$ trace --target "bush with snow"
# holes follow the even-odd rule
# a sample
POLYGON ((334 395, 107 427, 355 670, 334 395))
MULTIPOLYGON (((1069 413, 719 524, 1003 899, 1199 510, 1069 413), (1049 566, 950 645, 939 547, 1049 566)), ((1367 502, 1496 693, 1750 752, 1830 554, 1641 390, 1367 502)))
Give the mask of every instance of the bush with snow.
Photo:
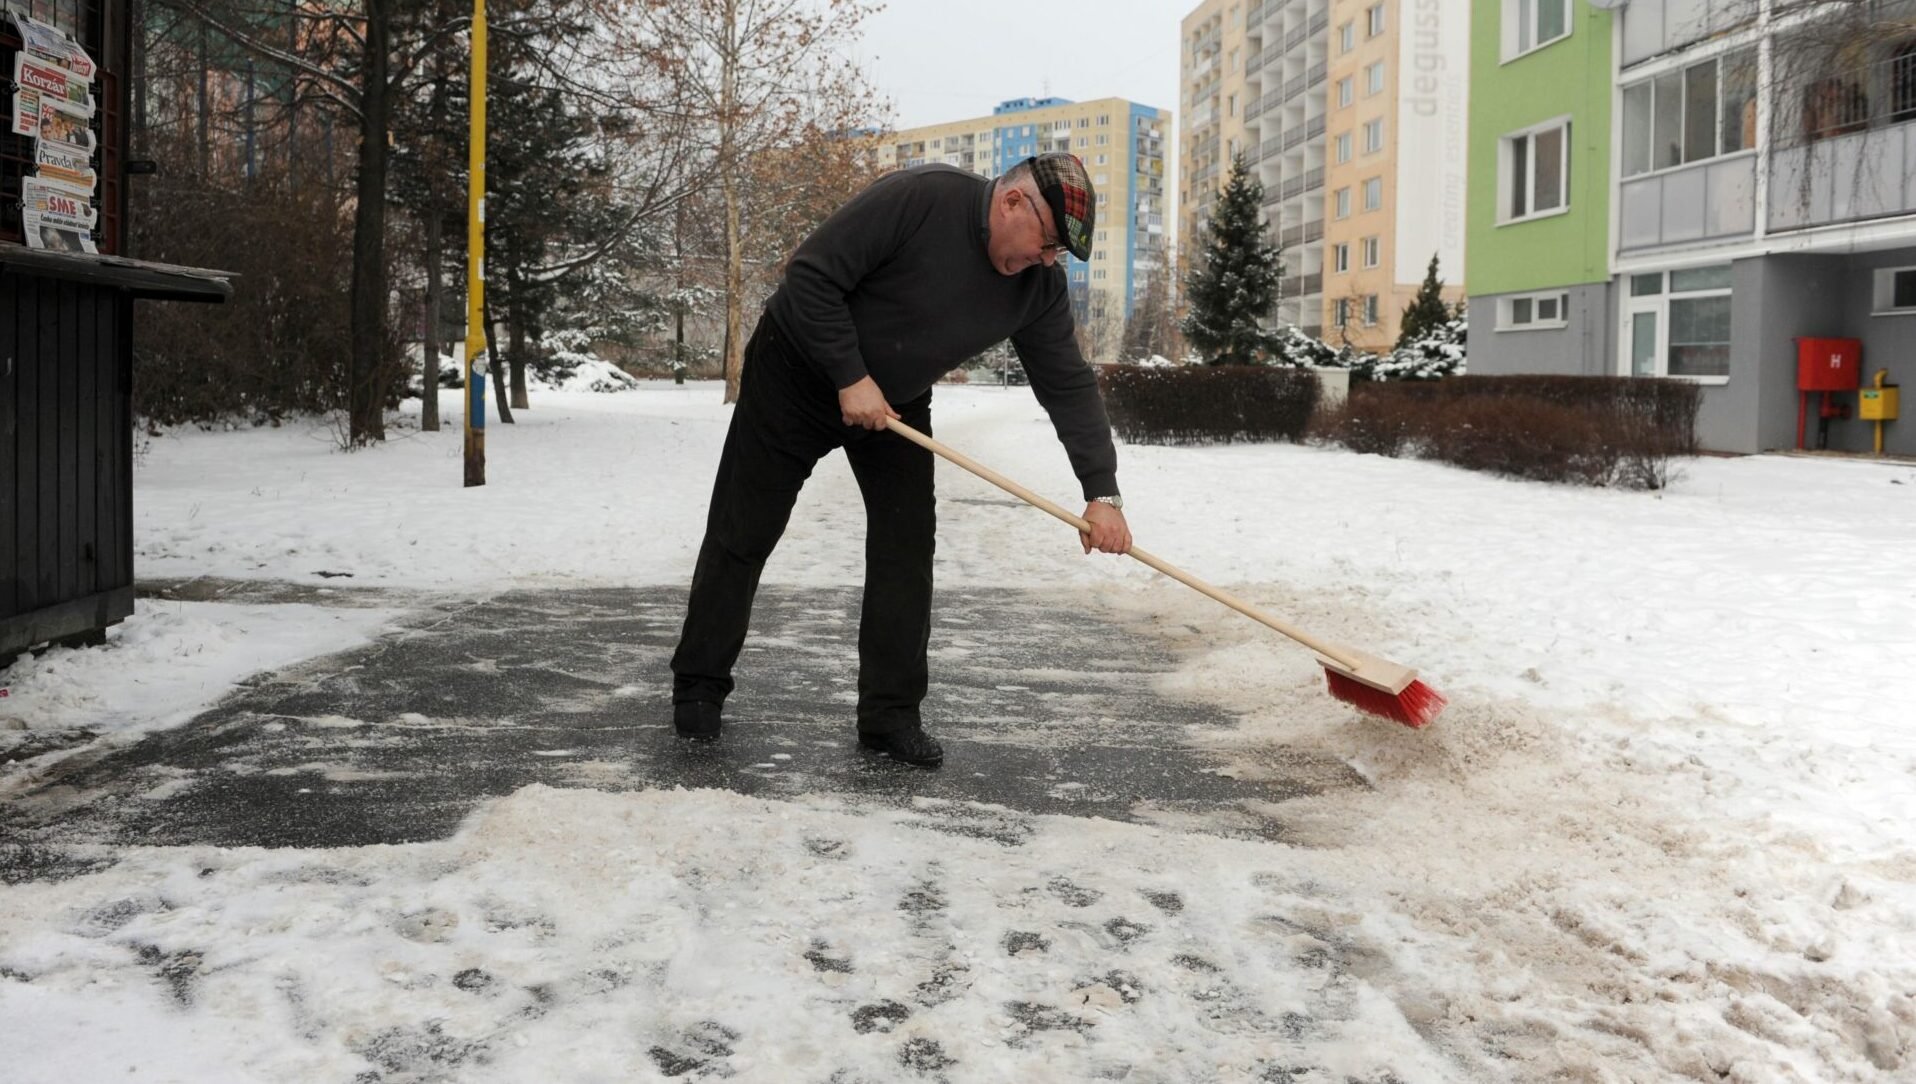
POLYGON ((560 349, 528 365, 528 388, 541 390, 610 393, 632 390, 639 386, 639 381, 615 365, 592 354, 560 349))

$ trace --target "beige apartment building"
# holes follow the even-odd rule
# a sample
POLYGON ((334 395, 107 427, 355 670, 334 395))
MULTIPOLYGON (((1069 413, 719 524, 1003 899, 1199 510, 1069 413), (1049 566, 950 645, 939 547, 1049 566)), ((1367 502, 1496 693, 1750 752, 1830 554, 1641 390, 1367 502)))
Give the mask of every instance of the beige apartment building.
POLYGON ((1165 158, 1172 120, 1171 112, 1113 97, 1078 103, 1057 98, 1023 98, 1000 102, 991 115, 898 131, 881 137, 878 154, 881 168, 945 163, 991 178, 1031 155, 1066 150, 1082 159, 1096 189, 1097 212, 1090 261, 1064 261, 1078 322, 1091 331, 1093 349, 1102 355, 1115 352, 1129 310, 1142 289, 1145 276, 1165 261, 1169 221, 1165 158))
POLYGON ((1272 236, 1282 244, 1285 271, 1276 318, 1335 344, 1382 351, 1395 344, 1403 309, 1420 285, 1433 253, 1452 300, 1463 297, 1468 24, 1468 0, 1207 0, 1182 20, 1181 92, 1187 123, 1180 141, 1180 235, 1187 258, 1193 255, 1235 156, 1241 153, 1265 188, 1264 211, 1272 236))

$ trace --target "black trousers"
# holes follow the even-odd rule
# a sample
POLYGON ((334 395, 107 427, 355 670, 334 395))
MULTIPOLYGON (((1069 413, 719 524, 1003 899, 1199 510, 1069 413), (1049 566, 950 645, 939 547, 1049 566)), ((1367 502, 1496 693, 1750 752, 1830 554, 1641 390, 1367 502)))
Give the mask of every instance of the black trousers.
MULTIPOLYGON (((674 701, 722 702, 734 687, 733 668, 741 652, 762 570, 785 528, 798 493, 820 458, 843 446, 867 509, 866 570, 860 627, 857 722, 860 732, 883 733, 920 724, 919 707, 926 693, 935 521, 932 454, 895 434, 844 425, 834 386, 784 343, 772 318, 763 315, 745 350, 740 393, 722 451, 680 642, 671 661, 674 701)), ((929 433, 931 392, 893 406, 907 424, 929 433)))

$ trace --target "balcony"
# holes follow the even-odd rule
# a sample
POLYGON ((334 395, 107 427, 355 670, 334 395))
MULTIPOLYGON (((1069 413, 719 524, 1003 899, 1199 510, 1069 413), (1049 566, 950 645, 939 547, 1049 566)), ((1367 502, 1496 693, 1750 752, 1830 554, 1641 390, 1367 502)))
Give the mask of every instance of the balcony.
POLYGON ((1323 235, 1324 224, 1322 219, 1317 219, 1299 226, 1290 227, 1283 230, 1280 239, 1283 245, 1287 248, 1320 240, 1323 235))
POLYGON ((1898 54, 1872 63, 1828 73, 1777 93, 1779 134, 1788 133, 1771 153, 1767 216, 1769 229, 1781 231, 1916 213, 1916 100, 1916 55, 1898 54))
POLYGON ((1290 276, 1281 281, 1279 297, 1289 299, 1322 294, 1322 276, 1320 272, 1303 275, 1290 276))

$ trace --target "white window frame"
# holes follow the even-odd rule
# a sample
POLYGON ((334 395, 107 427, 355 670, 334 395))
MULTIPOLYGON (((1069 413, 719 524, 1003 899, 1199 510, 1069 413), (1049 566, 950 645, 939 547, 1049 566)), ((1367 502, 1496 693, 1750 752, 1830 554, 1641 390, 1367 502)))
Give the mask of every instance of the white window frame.
POLYGON ((1361 246, 1362 266, 1367 269, 1375 268, 1381 265, 1381 245, 1379 236, 1375 235, 1361 239, 1361 246))
MULTIPOLYGON (((1700 163, 1756 153, 1755 133, 1751 132, 1746 146, 1730 150, 1724 147, 1727 75, 1732 70, 1729 61, 1746 57, 1751 65, 1756 64, 1755 46, 1745 46, 1694 63, 1682 65, 1620 87, 1616 98, 1618 145, 1617 171, 1624 179, 1634 179, 1686 168, 1700 163), (1689 103, 1689 74, 1693 69, 1714 65, 1714 101, 1711 120, 1713 152, 1688 158, 1690 112, 1689 103), (1656 165, 1656 84, 1661 77, 1677 76, 1678 162, 1663 166, 1656 165), (1629 98, 1639 91, 1648 94, 1649 107, 1645 130, 1640 133, 1630 133, 1626 115, 1629 98), (1631 172, 1631 134, 1638 134, 1641 140, 1635 149, 1645 153, 1645 168, 1631 172)), ((1754 125, 1754 115, 1752 111, 1748 115, 1754 125)), ((1764 94, 1759 86, 1757 96, 1764 94)))
POLYGON ((1349 271, 1349 243, 1339 243, 1332 246, 1333 250, 1333 263, 1334 273, 1345 273, 1349 271))
POLYGON ((1337 102, 1339 108, 1352 106, 1355 96, 1354 87, 1354 76, 1346 76, 1338 81, 1337 86, 1338 97, 1337 102))
POLYGON ((1570 0, 1503 0, 1501 14, 1501 44, 1500 63, 1508 63, 1570 38, 1574 31, 1574 7, 1570 0), (1528 22, 1534 33, 1539 21, 1540 9, 1546 5, 1559 6, 1562 10, 1563 33, 1559 36, 1525 45, 1520 39, 1523 14, 1527 11, 1529 16, 1528 22))
POLYGON ((1355 49, 1355 20, 1350 20, 1339 26, 1340 53, 1347 53, 1355 49))
POLYGON ((1531 293, 1508 295, 1497 299, 1495 329, 1497 333, 1563 329, 1568 326, 1567 314, 1569 295, 1568 290, 1554 290, 1531 293), (1543 302, 1555 303, 1558 312, 1554 318, 1544 319, 1535 315, 1543 302), (1531 315, 1528 320, 1519 323, 1514 317, 1519 302, 1525 302, 1531 315))
POLYGON ((1363 297, 1363 324, 1367 327, 1378 326, 1380 310, 1378 295, 1372 294, 1363 297))
POLYGON ((1377 37, 1386 31, 1386 3, 1380 2, 1369 7, 1366 12, 1367 26, 1366 37, 1377 37))
POLYGON ((1364 153, 1375 153, 1383 150, 1384 142, 1384 119, 1380 117, 1367 122, 1363 125, 1364 139, 1364 153))
POLYGON ((1571 208, 1571 148, 1572 128, 1570 115, 1566 114, 1526 128, 1507 133, 1498 139, 1497 172, 1497 225, 1501 227, 1566 214, 1571 208), (1537 136, 1561 128, 1559 174, 1560 182, 1559 201, 1557 206, 1542 211, 1535 210, 1535 141, 1537 136), (1508 214, 1511 203, 1510 178, 1514 142, 1526 142, 1526 159, 1530 167, 1525 174, 1530 187, 1527 197, 1525 214, 1515 215, 1508 214))
POLYGON ((1903 274, 1916 276, 1916 265, 1880 268, 1873 271, 1872 316, 1916 316, 1916 304, 1897 307, 1894 303, 1894 288, 1896 276, 1903 274))
POLYGON ((1351 213, 1352 202, 1351 197, 1351 188, 1347 186, 1339 189, 1334 193, 1333 202, 1334 217, 1338 219, 1348 218, 1351 213))
POLYGON ((1382 92, 1385 88, 1385 62, 1380 60, 1373 63, 1365 68, 1366 78, 1366 96, 1372 96, 1382 92))
POLYGON ((1375 176, 1363 181, 1363 210, 1367 212, 1382 209, 1382 176, 1375 176), (1373 201, 1373 192, 1376 196, 1373 201))
POLYGON ((1332 321, 1332 326, 1338 328, 1344 328, 1349 326, 1349 303, 1351 299, 1347 298, 1338 298, 1333 300, 1332 321))
POLYGON ((1352 156, 1352 133, 1346 132, 1336 136, 1334 142, 1334 162, 1339 165, 1350 161, 1352 156))
POLYGON ((1710 386, 1723 386, 1729 383, 1729 375, 1673 374, 1669 372, 1670 304, 1672 300, 1687 300, 1729 296, 1734 311, 1734 292, 1732 286, 1676 290, 1672 278, 1674 274, 1724 265, 1711 264, 1700 267, 1693 265, 1624 274, 1617 279, 1620 321, 1617 362, 1619 375, 1677 379, 1710 386), (1655 336, 1651 371, 1635 374, 1633 367, 1634 320, 1640 315, 1654 316, 1655 336), (1654 291, 1638 293, 1631 286, 1636 278, 1656 279, 1654 291))

